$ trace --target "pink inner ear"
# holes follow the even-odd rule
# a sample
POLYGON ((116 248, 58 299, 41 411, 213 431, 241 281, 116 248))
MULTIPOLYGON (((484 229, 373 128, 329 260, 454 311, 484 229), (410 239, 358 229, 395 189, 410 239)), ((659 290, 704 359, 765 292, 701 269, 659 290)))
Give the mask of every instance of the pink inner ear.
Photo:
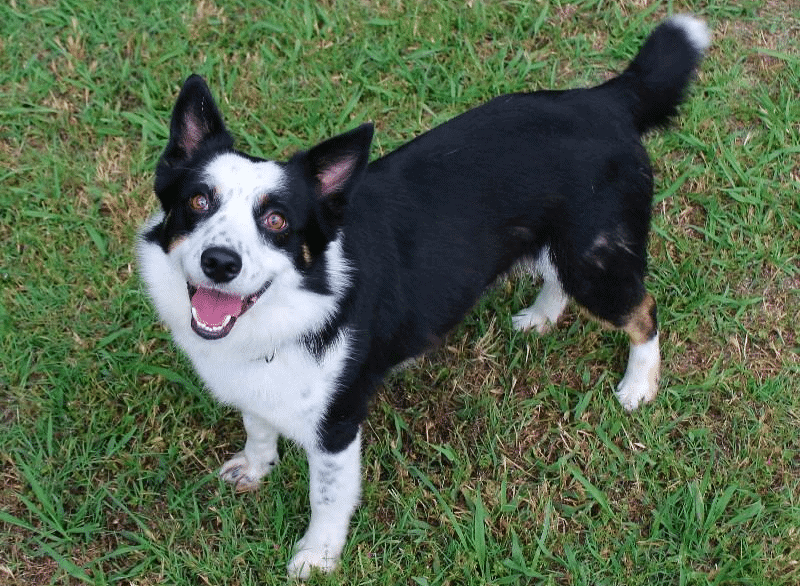
POLYGON ((320 184, 320 195, 327 196, 341 190, 351 174, 356 161, 356 157, 347 157, 336 161, 321 171, 317 177, 320 184))
POLYGON ((204 138, 207 132, 206 127, 192 114, 187 112, 184 118, 184 131, 180 141, 180 145, 187 157, 192 155, 204 138))

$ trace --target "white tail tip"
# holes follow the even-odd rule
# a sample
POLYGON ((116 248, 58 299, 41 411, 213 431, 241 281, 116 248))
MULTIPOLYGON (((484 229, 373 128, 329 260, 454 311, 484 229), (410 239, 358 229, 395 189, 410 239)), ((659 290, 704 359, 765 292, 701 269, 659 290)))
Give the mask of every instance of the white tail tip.
POLYGON ((666 21, 683 30, 692 46, 699 52, 704 52, 711 46, 711 33, 708 27, 704 21, 688 14, 681 14, 673 16, 666 21))

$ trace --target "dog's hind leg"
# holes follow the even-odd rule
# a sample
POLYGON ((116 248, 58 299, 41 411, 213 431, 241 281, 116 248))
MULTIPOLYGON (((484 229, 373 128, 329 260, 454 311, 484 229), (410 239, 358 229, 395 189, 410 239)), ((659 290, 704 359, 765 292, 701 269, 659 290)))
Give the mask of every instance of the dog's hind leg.
POLYGON ((530 269, 532 273, 541 275, 543 279, 543 285, 533 305, 521 311, 512 317, 512 324, 519 332, 534 329, 540 334, 546 333, 556 322, 568 303, 570 298, 563 289, 557 275, 556 270, 550 258, 550 248, 544 247, 530 269))
POLYGON ((563 285, 579 306, 604 324, 627 333, 630 341, 629 357, 625 374, 616 391, 617 397, 626 410, 634 410, 641 404, 651 401, 657 393, 660 361, 656 301, 644 288, 646 237, 640 233, 638 237, 626 236, 636 232, 632 229, 621 225, 612 231, 601 232, 587 241, 592 244, 587 248, 577 248, 561 245, 554 259, 559 268, 562 262, 567 270, 558 272, 569 276, 563 285))
POLYGON ((629 359, 624 377, 617 388, 616 395, 625 409, 630 410, 636 409, 640 403, 646 403, 654 399, 657 393, 660 367, 660 356, 656 302, 648 292, 641 303, 631 312, 622 328, 628 335, 630 340, 629 359))
POLYGON ((242 416, 247 438, 244 449, 236 454, 221 467, 220 476, 228 482, 234 485, 237 491, 247 491, 256 489, 259 485, 262 477, 269 473, 279 461, 277 445, 278 437, 277 431, 263 419, 248 413, 243 413, 242 416))
MULTIPOLYGON (((641 287, 640 301, 636 303, 620 317, 615 314, 603 314, 604 304, 583 304, 576 296, 576 301, 594 317, 606 325, 626 332, 630 342, 629 357, 625 373, 616 390, 616 395, 625 410, 632 411, 641 405, 654 399, 657 393, 660 367, 660 357, 656 303, 653 297, 641 287)), ((626 288, 606 292, 605 297, 614 296, 618 299, 624 299, 626 288)))

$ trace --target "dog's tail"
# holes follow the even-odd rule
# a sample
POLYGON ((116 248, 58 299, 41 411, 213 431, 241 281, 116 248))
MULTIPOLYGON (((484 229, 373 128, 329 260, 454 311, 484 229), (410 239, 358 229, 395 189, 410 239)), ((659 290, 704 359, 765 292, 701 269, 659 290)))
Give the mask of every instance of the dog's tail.
POLYGON ((676 114, 678 105, 683 101, 689 83, 706 50, 710 46, 711 34, 703 21, 689 15, 675 15, 659 25, 647 39, 638 54, 622 74, 604 85, 621 88, 633 115, 635 124, 640 133, 665 124, 676 114))

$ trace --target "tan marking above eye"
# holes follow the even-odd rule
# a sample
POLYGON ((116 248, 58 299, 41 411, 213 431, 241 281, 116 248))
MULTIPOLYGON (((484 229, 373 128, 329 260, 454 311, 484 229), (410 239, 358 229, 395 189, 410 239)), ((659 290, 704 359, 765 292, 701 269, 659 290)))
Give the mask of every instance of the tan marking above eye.
POLYGON ((180 235, 175 237, 170 240, 167 247, 170 253, 188 238, 184 235, 180 235))

